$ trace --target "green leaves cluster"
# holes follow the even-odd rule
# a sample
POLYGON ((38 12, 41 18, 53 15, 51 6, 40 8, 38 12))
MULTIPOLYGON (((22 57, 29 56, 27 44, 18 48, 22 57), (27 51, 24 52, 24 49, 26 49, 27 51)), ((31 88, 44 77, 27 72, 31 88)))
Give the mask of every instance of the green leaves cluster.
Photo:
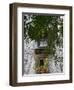
POLYGON ((47 50, 50 54, 54 54, 55 50, 55 44, 60 45, 60 37, 63 37, 63 19, 60 18, 60 16, 49 16, 43 15, 45 16, 41 15, 27 15, 23 17, 25 17, 24 21, 25 19, 24 26, 24 38, 31 38, 29 39, 34 40, 39 43, 41 40, 46 40, 48 45, 47 46, 45 50, 47 50))

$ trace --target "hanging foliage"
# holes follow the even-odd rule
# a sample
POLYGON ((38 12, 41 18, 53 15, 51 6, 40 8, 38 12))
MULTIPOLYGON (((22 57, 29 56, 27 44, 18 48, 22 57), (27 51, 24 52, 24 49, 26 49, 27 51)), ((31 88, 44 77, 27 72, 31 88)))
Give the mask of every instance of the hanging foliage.
POLYGON ((48 53, 53 54, 55 53, 55 45, 62 45, 62 42, 61 44, 62 41, 60 43, 60 38, 63 37, 63 19, 59 16, 48 16, 44 15, 46 16, 38 15, 25 15, 24 18, 24 38, 29 39, 30 37, 31 40, 35 40, 38 44, 39 46, 40 41, 43 40, 45 41, 46 39, 47 43, 47 47, 44 49, 48 51, 48 53))

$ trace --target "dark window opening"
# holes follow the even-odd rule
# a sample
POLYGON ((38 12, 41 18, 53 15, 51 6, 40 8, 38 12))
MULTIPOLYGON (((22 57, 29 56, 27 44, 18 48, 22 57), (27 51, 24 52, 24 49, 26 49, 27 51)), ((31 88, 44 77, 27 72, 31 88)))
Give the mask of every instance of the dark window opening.
POLYGON ((40 60, 40 66, 43 66, 44 65, 44 61, 42 60, 40 60))

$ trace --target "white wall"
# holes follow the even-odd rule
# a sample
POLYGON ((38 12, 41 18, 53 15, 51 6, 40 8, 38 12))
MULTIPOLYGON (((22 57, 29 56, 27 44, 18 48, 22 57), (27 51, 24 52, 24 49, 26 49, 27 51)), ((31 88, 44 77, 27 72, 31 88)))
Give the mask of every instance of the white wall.
MULTIPOLYGON (((9 84, 9 3, 11 3, 15 1, 16 2, 32 3, 49 4, 65 5, 72 5, 73 7, 73 11, 74 9, 74 0, 0 0, 0 90, 7 90, 5 89, 10 90, 40 90, 38 89, 47 90, 60 90, 58 89, 62 90, 66 90, 64 89, 69 90, 73 90, 74 88, 74 82, 71 84, 64 84, 50 85, 35 86, 18 87, 13 87, 9 86, 8 82, 9 84)), ((74 22, 74 17, 73 20, 74 22)), ((73 14, 74 16, 74 13, 73 14)))

